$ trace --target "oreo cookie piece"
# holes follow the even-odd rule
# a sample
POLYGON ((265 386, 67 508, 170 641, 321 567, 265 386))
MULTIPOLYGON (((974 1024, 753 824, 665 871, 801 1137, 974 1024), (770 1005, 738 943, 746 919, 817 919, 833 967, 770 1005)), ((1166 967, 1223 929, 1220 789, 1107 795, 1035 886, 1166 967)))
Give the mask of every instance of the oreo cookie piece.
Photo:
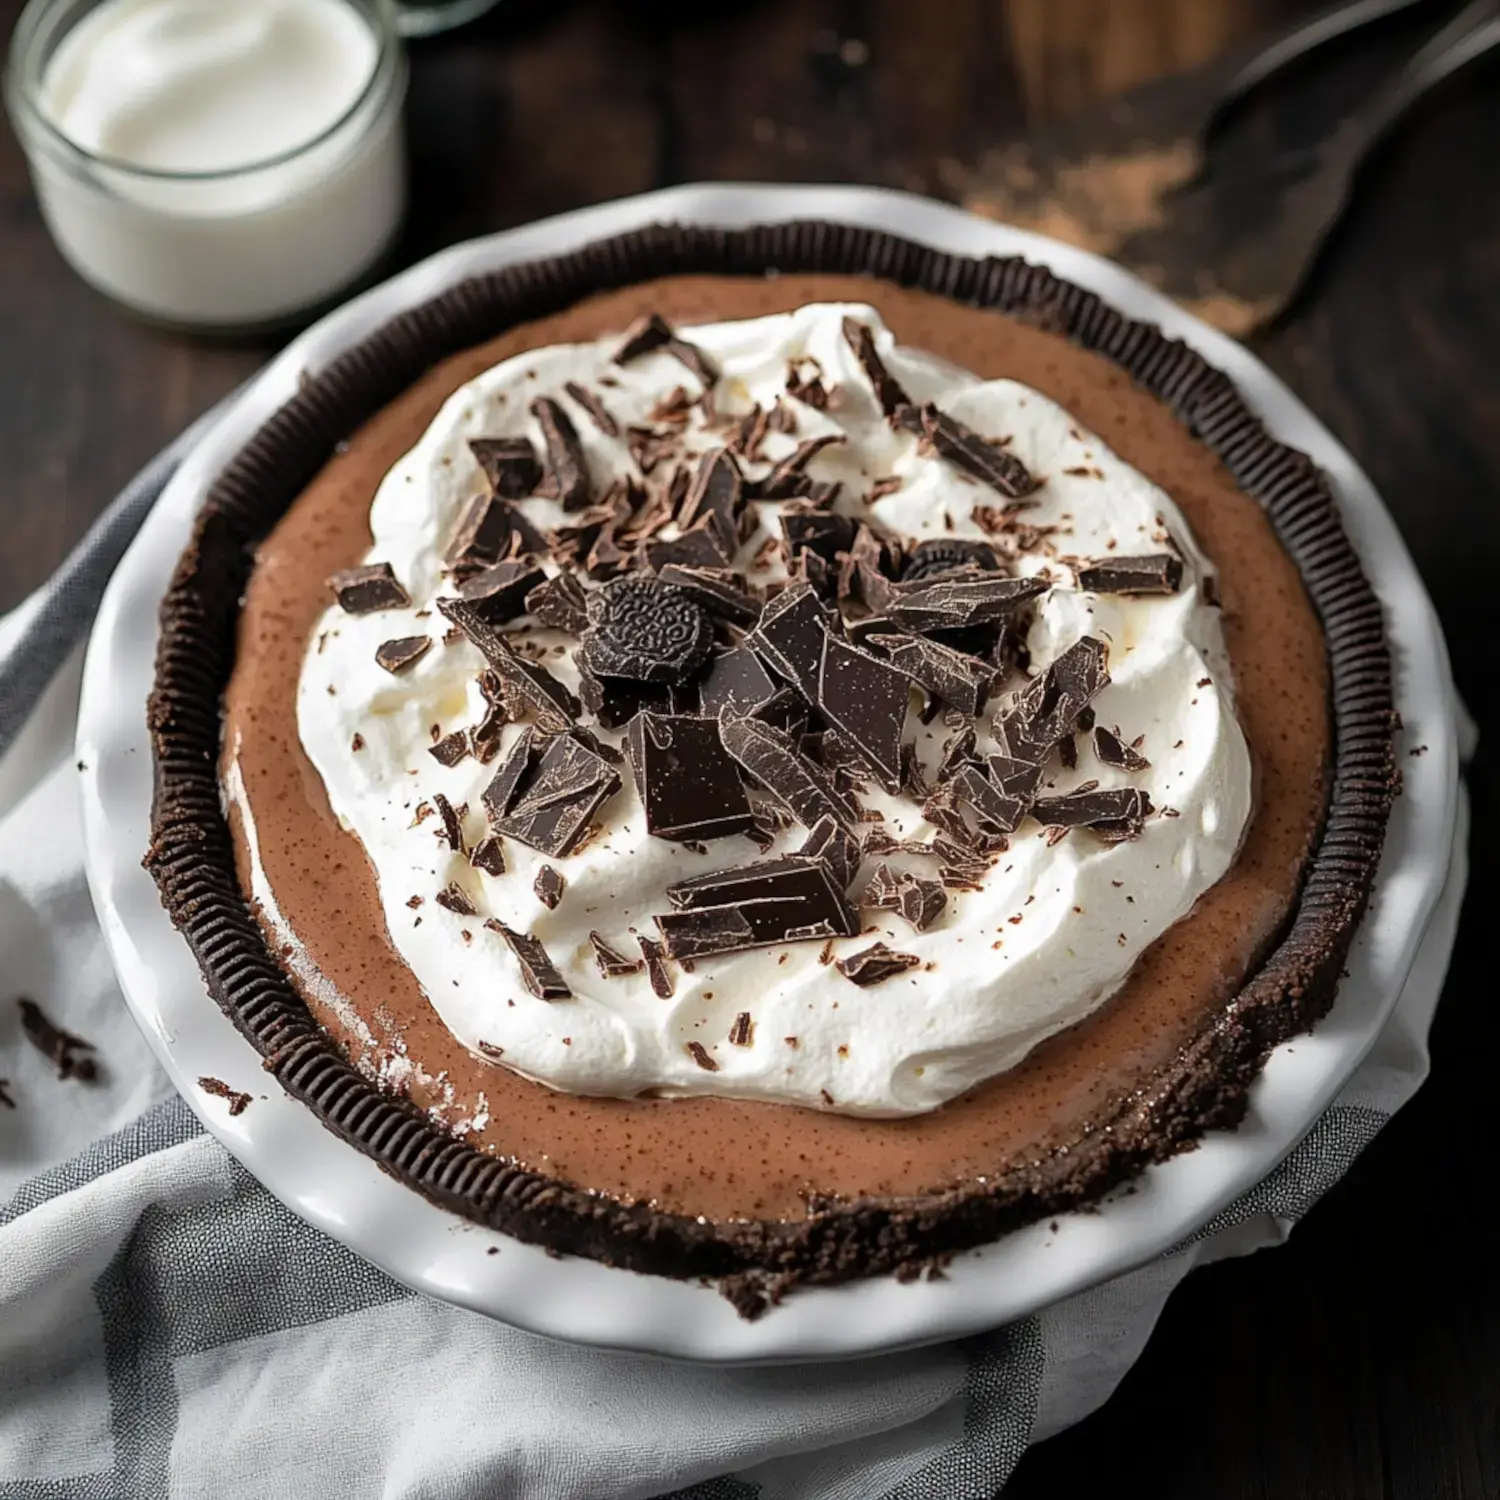
POLYGON ((917 543, 900 574, 902 583, 916 583, 968 568, 977 568, 983 571, 997 571, 998 563, 994 550, 983 542, 962 538, 930 538, 917 543))
POLYGON ((589 628, 584 632, 577 659, 583 668, 601 677, 617 677, 654 684, 679 684, 693 677, 707 659, 713 640, 712 620, 696 599, 684 588, 644 575, 625 575, 593 591, 588 598, 589 628))

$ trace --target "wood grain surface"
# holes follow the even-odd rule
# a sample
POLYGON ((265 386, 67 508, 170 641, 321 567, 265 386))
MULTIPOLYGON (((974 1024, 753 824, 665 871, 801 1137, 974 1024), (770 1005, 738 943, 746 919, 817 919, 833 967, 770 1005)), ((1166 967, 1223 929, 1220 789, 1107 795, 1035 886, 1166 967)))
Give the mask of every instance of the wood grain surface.
MULTIPOLYGON (((695 179, 860 181, 957 197, 980 155, 1025 127, 1167 69, 1186 67, 1307 7, 1298 0, 771 0, 704 5, 506 0, 483 24, 414 49, 410 114, 415 194, 402 262, 464 237, 654 186, 695 179)), ((1474 870, 1464 927, 1434 1034, 1432 1080, 1281 1250, 1199 1272, 1175 1295, 1139 1364, 1100 1413, 1031 1452, 1006 1492, 1020 1499, 1149 1495, 1159 1500, 1487 1500, 1500 1495, 1500 1217, 1493 1210, 1492 1104, 1500 1027, 1484 933, 1496 907, 1500 820, 1491 745, 1483 744, 1469 775, 1475 809, 1474 870)), ((1500 69, 1478 67, 1443 90, 1370 169, 1345 228, 1297 313, 1255 346, 1357 454, 1395 513, 1444 619, 1461 687, 1488 741, 1499 735, 1494 607, 1500 545, 1500 69)), ((41 582, 123 481, 193 416, 265 360, 271 348, 200 345, 135 324, 81 285, 62 263, 39 218, 16 141, 0 126, 0 608, 41 582)), ((1345 113, 1446 9, 1441 3, 1383 27, 1269 90, 1225 143, 1225 151, 1288 157, 1345 113)), ((0 0, 0 31, 13 26, 21 0, 0 0)))

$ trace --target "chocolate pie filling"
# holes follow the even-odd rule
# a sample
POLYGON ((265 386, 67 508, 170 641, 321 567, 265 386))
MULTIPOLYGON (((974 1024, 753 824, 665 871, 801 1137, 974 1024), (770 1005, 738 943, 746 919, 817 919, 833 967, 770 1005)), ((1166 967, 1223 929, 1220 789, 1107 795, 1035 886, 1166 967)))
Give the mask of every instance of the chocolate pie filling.
MULTIPOLYGON (((859 276, 797 274, 771 279, 681 276, 597 296, 445 361, 357 432, 308 487, 260 548, 240 619, 237 663, 225 697, 224 762, 239 873, 267 936, 315 1015, 355 1061, 379 1069, 396 1055, 412 1101, 435 1112, 474 1145, 585 1188, 710 1221, 805 1218, 810 1200, 919 1195, 997 1178, 1081 1137, 1183 1050, 1235 992, 1287 920, 1324 816, 1330 739, 1323 635, 1295 567, 1259 506, 1170 412, 1109 360, 1014 318, 859 276), (597 1099, 559 1094, 472 1055, 449 1034, 387 939, 372 872, 356 839, 340 829, 298 740, 294 702, 301 660, 332 573, 357 566, 369 544, 368 506, 384 473, 417 440, 448 394, 489 366, 526 349, 599 338, 656 311, 674 326, 751 317, 836 300, 874 304, 902 344, 934 353, 984 377, 1011 377, 1045 392, 1175 499, 1218 571, 1237 705, 1255 765, 1258 806, 1233 870, 1142 957, 1124 988, 1092 1017, 1036 1048, 1020 1066, 930 1114, 897 1120, 859 1119, 788 1106, 716 1100, 597 1099)), ((829 969, 839 1005, 858 1008, 861 992, 829 969)))

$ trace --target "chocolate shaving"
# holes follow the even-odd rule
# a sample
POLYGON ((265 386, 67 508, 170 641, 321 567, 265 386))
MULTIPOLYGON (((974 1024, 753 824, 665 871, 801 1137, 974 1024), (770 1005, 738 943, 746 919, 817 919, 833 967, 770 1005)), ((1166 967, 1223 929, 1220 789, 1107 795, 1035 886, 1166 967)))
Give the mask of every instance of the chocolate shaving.
POLYGON ((922 878, 910 872, 893 872, 883 863, 877 869, 864 895, 863 904, 895 910, 918 931, 925 931, 937 921, 946 907, 947 895, 941 881, 922 878))
POLYGON ((467 730, 459 729, 450 732, 428 748, 428 753, 441 764, 449 768, 455 767, 471 753, 471 742, 467 730))
POLYGON ((458 597, 474 606, 486 624, 498 625, 512 621, 526 612, 528 594, 546 581, 545 573, 533 563, 508 559, 490 566, 459 585, 458 597))
POLYGON ((672 356, 702 384, 706 393, 711 392, 718 379, 718 369, 706 354, 696 345, 673 334, 662 347, 664 352, 672 356))
POLYGON ((810 703, 817 700, 824 645, 834 621, 809 585, 800 583, 788 587, 767 604, 755 630, 748 638, 748 644, 782 676, 795 685, 810 703))
POLYGON ((457 626, 479 650, 504 685, 508 703, 513 709, 522 706, 531 713, 540 728, 559 734, 578 718, 582 707, 573 695, 543 667, 522 658, 484 619, 481 612, 468 601, 460 599, 438 599, 438 609, 457 626))
POLYGON ((669 566, 721 568, 732 562, 733 546, 726 546, 711 518, 705 518, 674 539, 655 538, 646 542, 643 551, 647 566, 654 570, 661 570, 669 566))
POLYGON ((97 1077, 97 1064, 93 1056, 78 1055, 96 1052, 93 1044, 52 1022, 34 1001, 22 997, 16 1002, 20 1011, 23 1034, 56 1068, 60 1080, 76 1079, 82 1082, 93 1082, 97 1077))
POLYGON ((794 558, 806 550, 814 552, 829 562, 834 562, 840 553, 847 553, 855 541, 856 525, 852 517, 803 504, 785 506, 778 518, 789 556, 794 558))
POLYGON ((767 476, 747 487, 753 498, 765 501, 793 499, 810 494, 812 482, 805 472, 813 458, 830 446, 844 443, 846 439, 840 434, 825 434, 800 442, 793 453, 775 463, 767 476))
POLYGON ((547 550, 545 540, 513 504, 492 494, 484 494, 470 500, 444 554, 444 565, 455 574, 473 573, 518 553, 539 555, 547 550))
POLYGON ((629 574, 594 591, 588 598, 589 626, 576 657, 581 667, 595 674, 661 684, 683 683, 695 674, 711 651, 713 627, 707 614, 688 590, 651 577, 629 574))
POLYGON ((532 767, 536 734, 530 726, 524 726, 481 797, 487 819, 492 827, 508 814, 515 801, 523 782, 528 779, 532 767))
POLYGON ((1049 584, 1041 578, 1018 578, 979 575, 941 578, 897 587, 886 611, 904 627, 919 633, 956 630, 979 624, 1000 622, 1021 605, 1048 591, 1049 584))
POLYGON ((522 437, 496 439, 474 439, 469 442, 469 448, 484 474, 495 497, 508 500, 527 497, 533 493, 542 476, 542 468, 530 439, 522 437))
POLYGON ((338 604, 346 613, 357 616, 380 611, 409 607, 412 602, 409 594, 396 578, 389 563, 379 563, 337 571, 326 582, 336 595, 338 604))
POLYGON ((0 1105, 13 1110, 17 1107, 14 1099, 8 1091, 10 1086, 9 1080, 0 1077, 0 1105))
POLYGON ((612 358, 614 363, 623 366, 644 355, 664 347, 674 336, 672 328, 658 313, 653 312, 642 317, 628 329, 612 358))
POLYGON ((593 495, 586 456, 573 423, 556 400, 542 395, 531 403, 531 413, 541 426, 547 454, 547 473, 564 511, 575 512, 588 508, 593 495))
POLYGON ((785 384, 786 394, 816 410, 825 410, 829 403, 829 393, 823 382, 823 371, 818 359, 806 354, 792 358, 789 362, 785 384))
POLYGON ((690 1041, 685 1044, 685 1048, 699 1067, 707 1071, 714 1072, 719 1071, 719 1064, 715 1061, 700 1041, 690 1041))
POLYGON ((870 637, 870 644, 883 651, 893 666, 936 697, 967 715, 974 716, 980 712, 993 686, 997 670, 981 660, 924 636, 876 634, 870 637))
POLYGON ((618 438, 620 434, 619 425, 596 393, 570 380, 563 386, 566 393, 590 418, 601 433, 608 438, 618 438))
POLYGON ((809 832, 798 852, 798 858, 821 860, 827 865, 841 891, 845 891, 853 883, 861 858, 860 845, 847 830, 839 826, 833 818, 828 817, 819 820, 809 832))
POLYGON ((1028 683, 1010 709, 997 714, 991 729, 1003 753, 1018 760, 1038 765, 1065 734, 1072 730, 1080 715, 1109 681, 1106 646, 1097 639, 1085 636, 1028 683))
POLYGON ((846 831, 860 820, 858 802, 838 789, 830 776, 800 753, 794 741, 784 732, 754 717, 735 718, 726 713, 720 715, 720 735, 725 748, 767 792, 774 802, 810 830, 824 817, 830 817, 846 831))
POLYGON ((725 446, 749 462, 757 462, 761 460, 764 441, 769 430, 769 418, 767 412, 757 404, 742 418, 729 435, 725 446))
POLYGON ((737 461, 726 446, 709 451, 703 456, 677 512, 678 525, 688 530, 697 522, 706 520, 712 528, 724 551, 731 556, 741 540, 742 515, 745 507, 743 479, 737 461))
POLYGON ((843 335, 870 383, 883 413, 888 420, 894 418, 899 410, 910 405, 910 399, 904 389, 886 368, 877 351, 873 331, 869 326, 852 317, 846 317, 842 324, 843 335))
POLYGON ((1130 787, 1112 789, 1079 791, 1051 798, 1039 798, 1032 804, 1031 813, 1043 826, 1062 827, 1091 827, 1097 825, 1140 825, 1153 810, 1149 794, 1142 789, 1130 787))
POLYGON ((533 891, 538 900, 550 910, 555 910, 560 901, 566 885, 565 878, 550 865, 545 864, 540 867, 534 880, 533 891))
POLYGON ((441 825, 440 835, 452 851, 462 852, 464 843, 460 816, 447 797, 440 792, 433 795, 432 800, 438 812, 441 825))
POLYGON ((1028 804, 1025 798, 1002 791, 976 766, 970 764, 960 767, 944 788, 953 800, 971 811, 982 826, 995 833, 1006 834, 1012 833, 1025 816, 1028 804))
POLYGON ((232 1118, 239 1117, 253 1101, 251 1094, 236 1090, 219 1078, 211 1076, 202 1076, 197 1079, 199 1088, 205 1093, 223 1100, 228 1104, 228 1115, 232 1118))
POLYGON ((726 1039, 733 1045, 747 1047, 753 1045, 754 1024, 750 1012, 738 1012, 726 1039))
POLYGON ((641 949, 652 989, 659 998, 668 999, 672 997, 674 986, 671 974, 666 961, 666 951, 660 943, 643 935, 638 935, 637 940, 641 949))
POLYGON ((825 631, 815 703, 822 716, 852 741, 890 791, 899 789, 902 778, 902 738, 911 697, 908 676, 884 660, 854 646, 830 632, 825 631))
POLYGON ((486 874, 496 877, 503 875, 506 870, 502 841, 497 836, 490 834, 481 839, 471 852, 469 857, 471 866, 486 874))
MULTIPOLYGON (((584 837, 598 811, 621 787, 618 770, 573 734, 551 737, 504 815, 490 820, 495 832, 510 836, 552 858, 563 857, 573 852, 584 837)), ((492 785, 484 794, 488 811, 492 785)))
POLYGON ((525 600, 526 609, 543 626, 577 636, 587 627, 586 599, 584 589, 572 573, 562 572, 531 589, 525 600))
POLYGON ((994 489, 1007 499, 1016 500, 1029 496, 1039 487, 1039 482, 1019 459, 1005 449, 985 439, 962 423, 930 403, 919 408, 923 435, 937 453, 956 468, 994 489))
POLYGON ((644 961, 628 959, 611 946, 597 931, 590 931, 588 936, 595 953, 596 961, 603 978, 617 978, 639 973, 644 968, 644 961))
POLYGON ((378 646, 374 656, 378 665, 393 675, 400 674, 416 663, 434 644, 429 636, 412 636, 389 640, 378 646))
POLYGON ((713 616, 740 626, 751 626, 758 620, 761 610, 760 602, 749 592, 740 576, 725 569, 692 567, 678 564, 670 564, 661 568, 659 575, 661 581, 685 589, 713 616))
POLYGON ((688 879, 669 888, 667 895, 675 910, 654 917, 671 957, 681 962, 782 943, 856 935, 859 924, 829 864, 821 858, 784 856, 688 879))
POLYGON ((1078 570, 1078 587, 1083 590, 1100 593, 1168 595, 1177 592, 1182 582, 1183 566, 1179 557, 1164 553, 1129 557, 1113 557, 1097 560, 1078 570))
POLYGON ((435 903, 460 916, 471 917, 477 915, 477 907, 467 893, 457 883, 450 883, 434 897, 435 903))
POLYGON ((869 987, 920 966, 922 960, 916 956, 895 951, 882 942, 877 942, 869 948, 847 958, 835 960, 835 968, 858 987, 869 987))
POLYGON ((668 713, 674 710, 675 689, 614 677, 599 677, 585 669, 580 671, 579 690, 584 707, 604 728, 615 729, 627 724, 644 708, 668 713))
POLYGON ((1142 771, 1150 767, 1150 761, 1131 746, 1124 743, 1117 734, 1101 725, 1094 728, 1094 752, 1103 765, 1132 772, 1142 771))
POLYGON ((735 762, 723 748, 718 721, 713 718, 655 714, 644 710, 631 721, 626 742, 627 753, 645 816, 648 834, 672 841, 705 841, 750 831, 755 819, 735 762))
POLYGON ((534 935, 515 932, 497 919, 491 918, 484 923, 485 927, 501 935, 518 962, 523 984, 532 995, 542 1000, 551 1002, 571 998, 572 993, 563 977, 553 964, 542 943, 534 935))

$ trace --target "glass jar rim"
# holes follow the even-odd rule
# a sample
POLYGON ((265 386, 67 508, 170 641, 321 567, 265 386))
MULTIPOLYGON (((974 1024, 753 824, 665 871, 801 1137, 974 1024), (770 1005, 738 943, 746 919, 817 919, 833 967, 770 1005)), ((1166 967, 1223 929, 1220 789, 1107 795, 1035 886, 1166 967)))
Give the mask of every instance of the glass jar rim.
POLYGON ((34 66, 42 25, 66 0, 29 0, 18 19, 5 68, 4 91, 7 108, 20 134, 23 123, 42 135, 48 146, 87 166, 100 168, 124 178, 173 183, 219 183, 244 178, 297 161, 332 140, 400 75, 402 35, 391 0, 358 0, 351 6, 370 24, 377 46, 375 64, 358 95, 333 122, 305 141, 274 154, 228 168, 184 170, 147 167, 85 147, 68 135, 39 104, 37 96, 45 68, 34 66))

